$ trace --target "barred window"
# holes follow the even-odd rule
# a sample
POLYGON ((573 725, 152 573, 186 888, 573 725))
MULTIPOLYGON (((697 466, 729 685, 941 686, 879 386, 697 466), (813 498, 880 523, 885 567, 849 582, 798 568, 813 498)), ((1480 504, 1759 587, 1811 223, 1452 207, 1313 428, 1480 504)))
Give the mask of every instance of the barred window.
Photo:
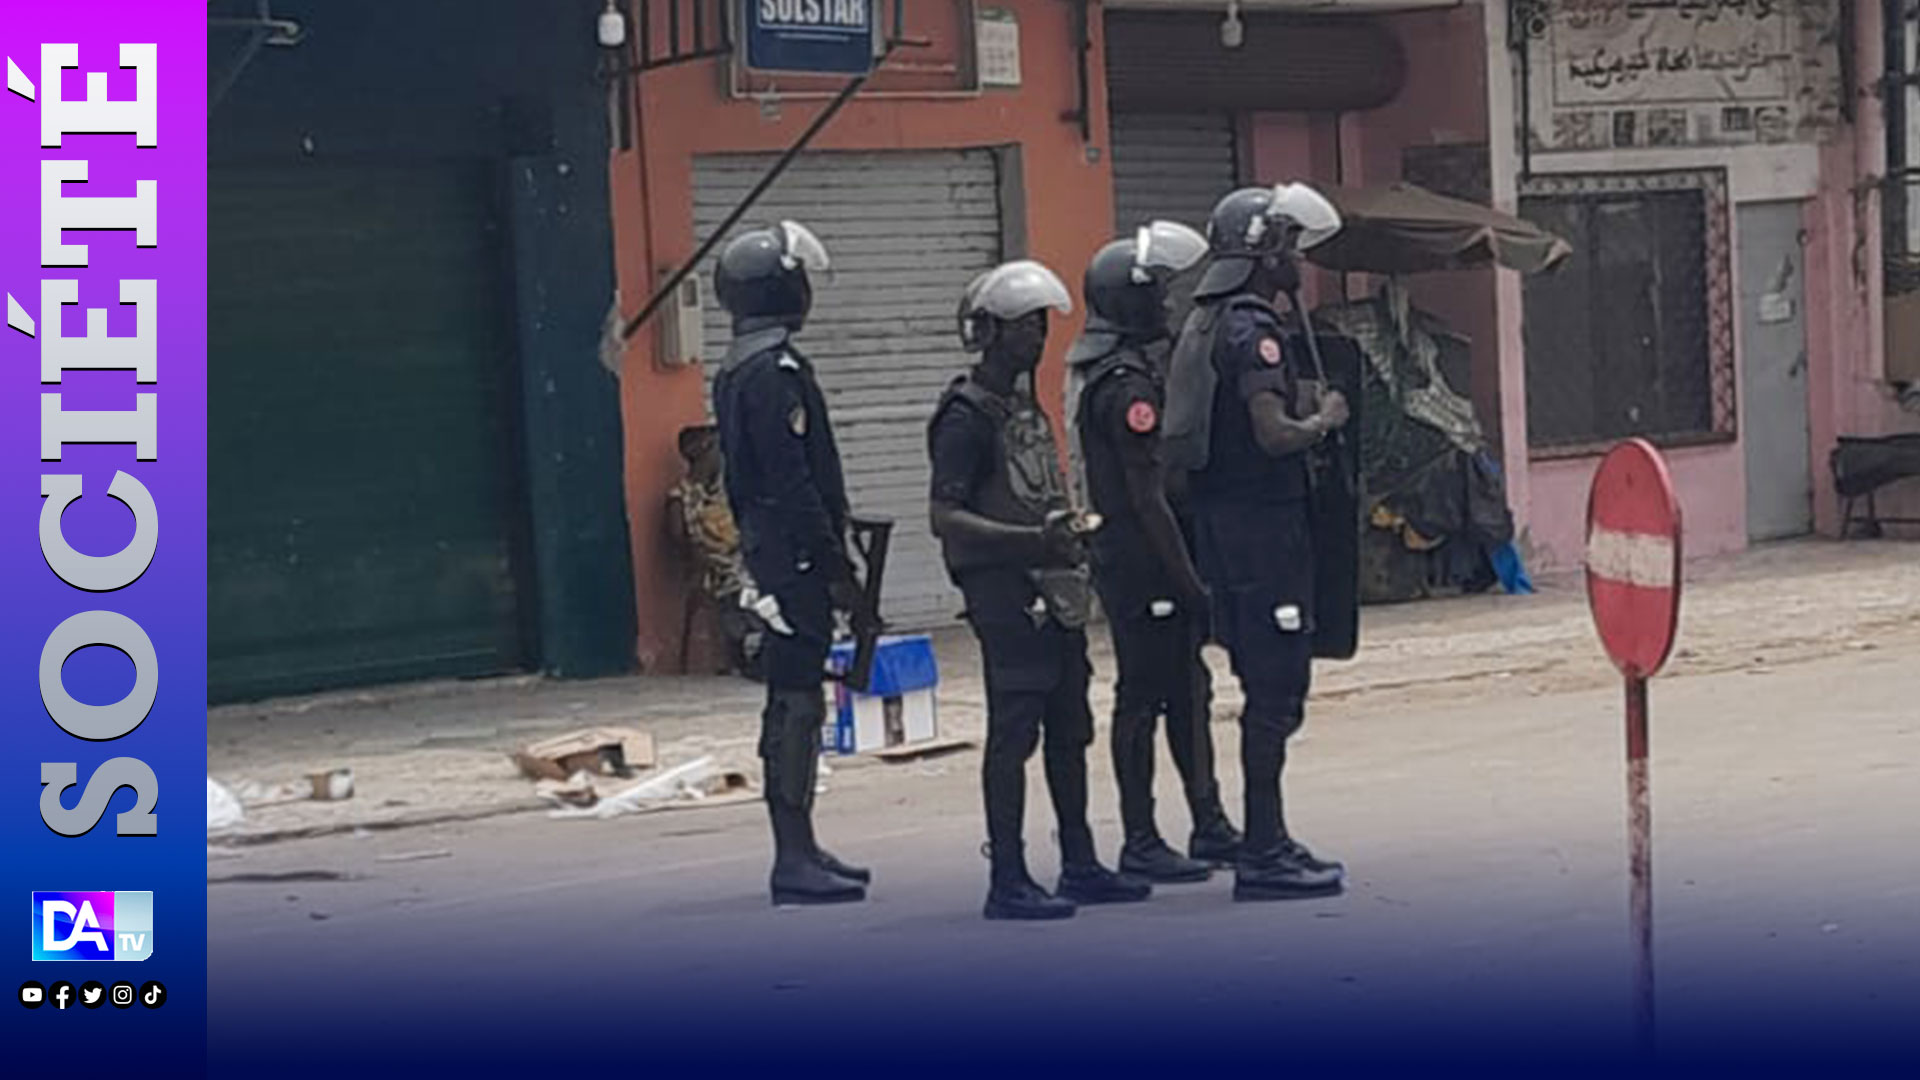
POLYGON ((1639 436, 1668 445, 1728 440, 1735 434, 1731 287, 1725 184, 1720 172, 1541 177, 1522 186, 1521 215, 1569 240, 1575 253, 1555 272, 1528 277, 1523 289, 1529 444, 1537 457, 1590 453, 1622 437, 1639 436))

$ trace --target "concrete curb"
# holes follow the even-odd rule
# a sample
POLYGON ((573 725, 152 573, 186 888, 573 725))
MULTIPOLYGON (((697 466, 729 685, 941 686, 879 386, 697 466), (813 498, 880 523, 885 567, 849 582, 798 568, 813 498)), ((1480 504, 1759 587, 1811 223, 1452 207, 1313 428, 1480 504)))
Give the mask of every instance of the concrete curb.
POLYGON ((353 820, 254 832, 244 832, 209 837, 209 845, 215 847, 250 847, 279 842, 335 835, 363 830, 377 832, 456 822, 479 820, 492 817, 550 809, 552 805, 543 799, 529 797, 500 803, 473 805, 376 820, 353 820))

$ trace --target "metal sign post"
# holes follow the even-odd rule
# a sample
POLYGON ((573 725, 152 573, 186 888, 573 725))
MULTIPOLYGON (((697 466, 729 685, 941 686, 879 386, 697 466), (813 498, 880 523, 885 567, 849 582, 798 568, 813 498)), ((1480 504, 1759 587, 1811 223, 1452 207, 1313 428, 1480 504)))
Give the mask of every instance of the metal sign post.
POLYGON ((1647 679, 1630 676, 1626 679, 1626 724, 1631 923, 1635 944, 1635 1044, 1643 1057, 1651 1058, 1654 1046, 1654 973, 1652 931, 1652 826, 1648 748, 1647 679))
POLYGON ((1652 821, 1648 746, 1648 680, 1664 666, 1676 639, 1681 591, 1681 512, 1668 470, 1659 452, 1645 440, 1633 439, 1616 446, 1603 460, 1594 477, 1588 507, 1586 573, 1590 606, 1606 652, 1625 678, 1627 786, 1630 864, 1630 906, 1635 952, 1635 1037, 1642 1056, 1652 1056, 1655 1030, 1652 885, 1652 821))

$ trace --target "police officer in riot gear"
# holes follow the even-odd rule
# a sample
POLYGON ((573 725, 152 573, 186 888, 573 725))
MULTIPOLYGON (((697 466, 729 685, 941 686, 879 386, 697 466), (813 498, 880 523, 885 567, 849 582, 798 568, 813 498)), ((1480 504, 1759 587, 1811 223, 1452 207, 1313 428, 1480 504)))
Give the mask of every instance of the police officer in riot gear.
POLYGON ((1207 632, 1209 601, 1166 495, 1160 446, 1169 280, 1206 256, 1206 240, 1191 228, 1170 222, 1156 222, 1101 248, 1088 266, 1083 285, 1089 313, 1085 330, 1069 354, 1068 423, 1083 501, 1102 516, 1104 524, 1091 538, 1096 587, 1109 622, 1118 667, 1111 739, 1125 835, 1120 871, 1159 882, 1201 881, 1210 876, 1208 857, 1232 859, 1240 838, 1225 817, 1214 773, 1210 720, 1210 685, 1199 653, 1207 632), (1165 712, 1168 742, 1182 779, 1193 823, 1190 857, 1171 848, 1160 835, 1153 814, 1154 728, 1165 712))
POLYGON ((1086 749, 1092 741, 1093 723, 1087 699, 1090 670, 1084 628, 1091 602, 1084 533, 1096 523, 1070 507, 1049 421, 1033 397, 1032 377, 1045 349, 1049 310, 1071 313, 1068 291, 1053 273, 1036 262, 1016 260, 977 277, 964 292, 959 314, 962 343, 982 359, 946 390, 928 426, 932 470, 931 519, 950 575, 965 597, 967 617, 981 646, 988 699, 988 731, 983 774, 992 881, 983 914, 990 919, 1051 919, 1072 916, 1076 905, 1145 900, 1151 886, 1100 866, 1087 816, 1086 749), (1043 739, 1046 776, 1058 823, 1062 867, 1057 896, 1044 891, 1029 875, 1022 843, 1026 762, 1043 739))
POLYGON ((827 251, 807 228, 791 221, 741 234, 724 248, 715 271, 715 292, 733 318, 733 339, 712 390, 724 461, 726 492, 741 534, 742 556, 768 627, 761 657, 768 690, 758 746, 776 853, 769 884, 775 904, 819 904, 862 900, 869 871, 845 864, 817 845, 811 820, 824 711, 823 686, 836 610, 851 611, 859 597, 845 542, 848 507, 841 464, 812 364, 791 342, 812 307, 809 273, 828 269, 827 251))
POLYGON ((1316 856, 1288 832, 1282 812, 1281 781, 1288 739, 1302 724, 1311 671, 1314 581, 1308 453, 1348 419, 1347 405, 1337 391, 1320 391, 1286 347, 1273 297, 1298 289, 1297 252, 1329 237, 1339 228, 1338 214, 1324 198, 1303 185, 1235 190, 1218 203, 1208 224, 1209 262, 1171 360, 1164 448, 1170 465, 1188 470, 1194 543, 1200 570, 1210 589, 1216 629, 1246 697, 1241 719, 1246 833, 1236 868, 1235 899, 1252 900, 1324 895, 1341 890, 1345 868, 1316 856))

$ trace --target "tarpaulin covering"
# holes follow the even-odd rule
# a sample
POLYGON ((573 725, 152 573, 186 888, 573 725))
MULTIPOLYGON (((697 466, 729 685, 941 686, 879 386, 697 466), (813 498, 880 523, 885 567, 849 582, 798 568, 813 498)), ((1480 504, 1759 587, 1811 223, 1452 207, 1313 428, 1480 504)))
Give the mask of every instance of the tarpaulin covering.
POLYGON ((1528 274, 1551 269, 1571 254, 1571 246, 1565 240, 1525 220, 1480 204, 1442 196, 1402 181, 1385 187, 1322 189, 1342 215, 1342 232, 1306 253, 1309 261, 1332 270, 1390 275, 1483 267, 1496 264, 1528 274))
POLYGON ((1366 517, 1369 527, 1363 534, 1363 601, 1405 600, 1427 595, 1434 586, 1482 590, 1498 580, 1517 592, 1525 572, 1500 574, 1494 558, 1513 542, 1514 530, 1502 480, 1469 400, 1452 389, 1443 373, 1442 357, 1471 347, 1434 317, 1413 307, 1401 282, 1390 278, 1375 297, 1365 301, 1322 307, 1313 314, 1317 326, 1352 339, 1368 362, 1359 434, 1366 517))

